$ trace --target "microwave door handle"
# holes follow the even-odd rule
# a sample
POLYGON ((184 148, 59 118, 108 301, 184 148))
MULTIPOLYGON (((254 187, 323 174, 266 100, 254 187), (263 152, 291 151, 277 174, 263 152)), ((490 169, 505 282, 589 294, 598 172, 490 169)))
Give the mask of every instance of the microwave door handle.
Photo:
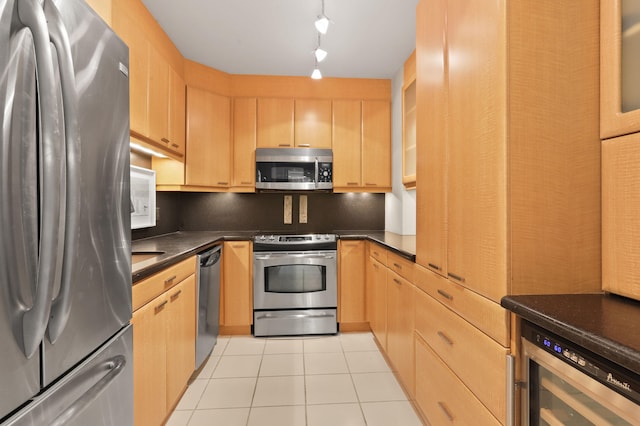
POLYGON ((319 183, 319 162, 317 156, 315 159, 315 179, 314 184, 316 188, 318 187, 319 183))
POLYGON ((65 214, 64 245, 61 282, 59 294, 53 302, 48 329, 48 336, 51 343, 55 342, 62 332, 68 320, 71 306, 71 290, 72 274, 77 251, 80 204, 80 181, 79 174, 80 152, 79 146, 80 142, 78 126, 78 100, 71 48, 67 31, 62 21, 61 15, 52 0, 44 0, 44 10, 48 25, 50 38, 56 48, 59 67, 64 115, 66 159, 66 187, 65 214))
POLYGON ((24 312, 22 319, 24 352, 28 359, 36 352, 45 333, 49 317, 54 284, 60 279, 60 269, 56 260, 60 230, 63 225, 61 217, 61 145, 57 139, 58 129, 58 105, 56 99, 56 88, 52 54, 44 11, 37 0, 18 0, 18 17, 23 24, 30 29, 33 37, 38 84, 39 118, 41 129, 40 136, 41 144, 40 167, 42 171, 41 182, 41 201, 39 254, 37 270, 37 281, 32 308, 24 312))

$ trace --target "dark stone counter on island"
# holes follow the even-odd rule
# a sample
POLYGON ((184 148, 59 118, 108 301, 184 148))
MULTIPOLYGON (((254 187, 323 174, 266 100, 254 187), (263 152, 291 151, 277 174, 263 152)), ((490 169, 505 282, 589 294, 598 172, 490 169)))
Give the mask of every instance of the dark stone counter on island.
POLYGON ((502 306, 526 320, 579 345, 640 375, 640 302, 624 297, 607 294, 572 294, 570 295, 525 295, 504 297, 501 302, 502 306))

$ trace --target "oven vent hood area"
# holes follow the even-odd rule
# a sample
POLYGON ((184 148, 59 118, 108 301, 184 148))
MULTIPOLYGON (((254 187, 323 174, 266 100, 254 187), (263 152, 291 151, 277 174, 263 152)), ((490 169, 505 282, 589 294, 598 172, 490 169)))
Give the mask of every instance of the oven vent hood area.
POLYGON ((314 191, 331 192, 333 187, 333 155, 331 149, 300 148, 256 148, 256 190, 261 191, 314 191))

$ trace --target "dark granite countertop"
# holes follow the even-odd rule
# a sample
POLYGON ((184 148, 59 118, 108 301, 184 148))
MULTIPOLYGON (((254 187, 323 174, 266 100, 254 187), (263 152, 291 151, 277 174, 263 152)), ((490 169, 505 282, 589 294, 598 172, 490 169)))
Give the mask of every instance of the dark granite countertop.
POLYGON ((533 295, 507 296, 502 299, 501 305, 524 319, 552 332, 640 375, 640 302, 619 296, 606 294, 576 294, 574 295, 533 295))
MULTIPOLYGON (((265 231, 180 231, 165 235, 132 241, 132 252, 163 252, 159 255, 136 263, 132 265, 132 279, 134 283, 180 261, 205 250, 224 241, 241 240, 250 240, 256 235, 265 231)), ((367 239, 377 242, 407 258, 415 262, 415 236, 406 236, 384 231, 333 231, 342 239, 367 239)))
POLYGON ((384 246, 389 249, 415 263, 416 243, 416 239, 415 235, 402 235, 386 231, 337 231, 334 233, 338 234, 340 239, 367 239, 384 246))

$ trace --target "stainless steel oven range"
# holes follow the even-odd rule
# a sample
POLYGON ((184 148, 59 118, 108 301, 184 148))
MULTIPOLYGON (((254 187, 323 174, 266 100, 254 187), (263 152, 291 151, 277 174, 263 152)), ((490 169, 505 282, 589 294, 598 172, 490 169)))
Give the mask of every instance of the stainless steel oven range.
POLYGON ((254 237, 254 336, 304 335, 317 334, 337 334, 337 240, 334 234, 309 234, 307 235, 261 235, 254 237))
POLYGON ((637 425, 640 420, 640 376, 591 352, 575 343, 566 340, 528 322, 522 321, 522 346, 524 358, 523 366, 522 425, 637 425))

